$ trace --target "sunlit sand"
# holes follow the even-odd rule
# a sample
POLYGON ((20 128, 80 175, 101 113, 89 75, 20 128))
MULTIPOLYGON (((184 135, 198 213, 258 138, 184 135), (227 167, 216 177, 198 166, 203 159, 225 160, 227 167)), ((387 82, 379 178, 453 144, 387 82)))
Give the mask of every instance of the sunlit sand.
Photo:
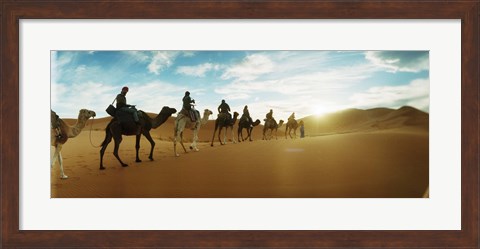
MULTIPOLYGON (((66 180, 59 179, 59 168, 56 164, 51 173, 51 197, 58 198, 115 197, 157 198, 180 197, 237 197, 266 198, 273 197, 314 198, 413 197, 417 198, 428 197, 429 149, 428 114, 408 107, 395 110, 383 108, 364 110, 351 109, 329 115, 303 117, 306 137, 302 139, 297 128, 297 139, 285 139, 284 125, 277 132, 278 139, 261 140, 263 126, 259 125, 253 129, 253 140, 234 144, 230 141, 232 133, 228 133, 229 142, 222 146, 216 139, 212 148, 209 143, 213 133, 213 120, 209 122, 199 130, 199 152, 178 150, 180 157, 175 157, 173 150, 173 116, 167 122, 151 132, 156 144, 152 162, 148 158, 150 145, 144 137, 141 141, 140 156, 143 162, 135 164, 135 136, 124 136, 120 148, 120 156, 129 166, 123 168, 113 155, 113 143, 107 148, 104 158, 105 170, 99 170, 99 148, 94 148, 90 143, 90 138, 95 145, 99 145, 105 137, 105 128, 110 118, 96 119, 88 122, 82 133, 63 147, 64 171, 70 178, 66 180)), ((186 148, 191 141, 192 135, 191 130, 186 130, 184 135, 186 148)), ((237 124, 234 133, 237 140, 237 124)))

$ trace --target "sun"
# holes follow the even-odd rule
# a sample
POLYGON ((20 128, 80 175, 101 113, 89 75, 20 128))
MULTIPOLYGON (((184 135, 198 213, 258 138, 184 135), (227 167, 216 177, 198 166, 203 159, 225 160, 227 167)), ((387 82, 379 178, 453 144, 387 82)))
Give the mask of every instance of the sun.
POLYGON ((327 113, 328 111, 328 110, 325 106, 321 105, 316 105, 312 107, 312 113, 317 116, 321 116, 327 113))

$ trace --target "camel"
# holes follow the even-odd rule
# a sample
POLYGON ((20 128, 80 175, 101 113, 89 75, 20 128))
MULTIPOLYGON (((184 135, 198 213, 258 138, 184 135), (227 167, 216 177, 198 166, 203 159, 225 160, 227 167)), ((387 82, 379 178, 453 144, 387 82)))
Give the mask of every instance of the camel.
POLYGON ((231 129, 232 139, 233 143, 237 143, 236 142, 233 131, 233 127, 237 120, 239 114, 238 112, 234 112, 234 116, 232 120, 229 122, 227 122, 227 114, 223 113, 218 114, 218 116, 215 122, 215 127, 214 132, 212 137, 211 146, 213 146, 214 139, 217 129, 219 130, 218 133, 218 138, 221 145, 227 144, 226 143, 226 135, 229 127, 231 129), (220 137, 223 128, 225 128, 224 139, 223 144, 220 137))
POLYGON ((249 141, 252 141, 252 137, 251 135, 253 128, 254 127, 259 125, 261 121, 258 118, 255 122, 251 122, 247 119, 240 119, 238 126, 238 134, 237 134, 239 143, 240 142, 249 139, 249 141), (243 138, 243 129, 246 129, 247 131, 247 137, 245 138, 243 138))
POLYGON ((286 125, 285 133, 285 137, 287 140, 287 132, 291 139, 296 138, 296 129, 298 128, 298 124, 296 120, 294 118, 290 118, 292 119, 289 119, 286 125), (292 137, 291 132, 293 129, 294 137, 292 137))
POLYGON ((282 120, 281 119, 277 125, 277 122, 275 120, 271 119, 266 119, 263 131, 263 140, 267 140, 266 131, 269 130, 271 131, 269 139, 271 139, 272 135, 273 135, 273 131, 275 131, 275 136, 277 140, 277 129, 281 127, 283 125, 284 121, 282 120))
POLYGON ((69 177, 64 174, 63 163, 61 152, 63 146, 69 138, 73 138, 79 135, 82 130, 85 126, 88 119, 96 116, 95 112, 90 110, 84 109, 80 109, 76 125, 70 126, 61 119, 52 111, 51 112, 52 123, 57 123, 59 127, 61 137, 57 137, 57 131, 51 126, 51 146, 55 147, 55 151, 51 161, 51 167, 52 169, 58 158, 60 166, 60 179, 66 179, 69 177))
POLYGON ((164 106, 158 115, 152 119, 144 111, 139 111, 139 125, 134 125, 133 121, 129 126, 127 121, 123 126, 116 117, 111 120, 105 129, 106 135, 104 140, 101 145, 102 147, 100 151, 100 170, 104 170, 103 162, 103 158, 106 148, 113 138, 115 146, 113 154, 124 168, 125 167, 129 166, 121 160, 118 153, 119 147, 122 140, 122 135, 136 135, 136 162, 142 162, 139 158, 140 139, 142 134, 147 138, 151 145, 149 159, 153 162, 153 152, 155 144, 150 134, 150 130, 157 128, 165 122, 172 114, 176 113, 176 109, 164 106))
POLYGON ((178 157, 179 155, 176 151, 176 146, 178 140, 186 153, 188 153, 183 143, 183 132, 185 128, 193 129, 193 140, 190 146, 190 150, 199 151, 198 147, 197 149, 198 134, 200 127, 204 125, 208 122, 209 116, 213 114, 213 112, 205 108, 203 116, 200 120, 199 112, 195 110, 197 115, 197 120, 193 123, 189 117, 180 112, 177 117, 175 121, 174 130, 174 155, 178 157))

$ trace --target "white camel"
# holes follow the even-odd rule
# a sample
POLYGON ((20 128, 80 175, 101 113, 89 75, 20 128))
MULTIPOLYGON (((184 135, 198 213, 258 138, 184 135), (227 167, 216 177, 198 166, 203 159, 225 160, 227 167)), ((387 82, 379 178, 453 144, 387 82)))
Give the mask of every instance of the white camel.
POLYGON ((82 130, 85 126, 88 119, 96 116, 95 112, 85 109, 80 109, 78 117, 76 124, 74 126, 70 126, 61 119, 51 110, 52 125, 54 123, 58 124, 58 130, 51 127, 51 146, 55 146, 55 151, 51 161, 51 167, 52 169, 58 158, 60 166, 60 179, 66 179, 69 177, 64 174, 63 165, 63 161, 62 157, 61 152, 63 145, 67 142, 68 138, 73 138, 79 135, 82 130))
POLYGON ((192 122, 190 118, 181 112, 178 114, 175 120, 174 131, 174 154, 178 157, 179 155, 176 151, 176 145, 178 139, 186 154, 187 152, 183 143, 183 132, 185 128, 193 129, 193 141, 190 146, 190 150, 199 151, 197 147, 198 133, 201 126, 206 124, 209 118, 209 116, 213 114, 213 112, 205 108, 202 119, 200 119, 198 111, 196 111, 198 116, 196 122, 192 122))

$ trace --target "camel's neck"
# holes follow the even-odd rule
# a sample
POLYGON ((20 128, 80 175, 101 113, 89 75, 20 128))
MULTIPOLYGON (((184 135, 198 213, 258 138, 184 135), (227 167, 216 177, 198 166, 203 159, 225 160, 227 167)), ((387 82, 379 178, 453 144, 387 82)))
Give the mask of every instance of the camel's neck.
POLYGON ((206 113, 205 112, 201 120, 200 121, 201 125, 203 126, 204 125, 208 122, 209 115, 206 113))
POLYGON ((232 125, 231 123, 232 126, 236 123, 238 116, 234 116, 233 120, 232 121, 232 125))
POLYGON ((84 128, 86 124, 87 118, 78 116, 80 117, 77 119, 77 123, 73 126, 69 126, 68 129, 67 133, 69 138, 72 138, 78 136, 81 132, 83 128, 84 128))
POLYGON ((166 115, 166 114, 159 113, 152 121, 152 128, 157 128, 161 125, 166 122, 166 121, 170 115, 166 115))

